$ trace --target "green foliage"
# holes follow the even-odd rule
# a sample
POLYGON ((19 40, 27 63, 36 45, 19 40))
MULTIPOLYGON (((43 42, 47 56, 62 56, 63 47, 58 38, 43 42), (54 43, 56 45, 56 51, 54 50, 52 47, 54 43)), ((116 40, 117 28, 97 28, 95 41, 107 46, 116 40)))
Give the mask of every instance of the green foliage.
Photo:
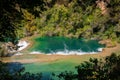
POLYGON ((6 41, 4 42, 10 41, 14 42, 15 36, 16 38, 15 32, 15 28, 13 24, 11 22, 10 24, 10 19, 6 16, 2 16, 4 17, 0 18, 0 31, 1 29, 0 36, 0 41, 6 41))
POLYGON ((120 69, 119 71, 120 67, 120 56, 118 56, 115 54, 111 54, 111 55, 106 57, 106 59, 105 57, 103 61, 102 59, 98 60, 97 58, 90 58, 89 61, 84 61, 86 62, 79 64, 81 65, 74 67, 77 69, 77 73, 75 74, 76 73, 66 71, 59 74, 58 77, 63 80, 119 80, 120 78, 120 69))
MULTIPOLYGON (((111 15, 102 15, 100 8, 99 9, 96 5, 96 2, 94 0, 86 1, 81 0, 81 1, 76 0, 68 2, 67 3, 67 7, 63 0, 62 2, 61 0, 60 4, 61 3, 60 5, 59 2, 56 2, 55 3, 52 7, 48 7, 48 9, 42 13, 40 17, 37 17, 35 22, 40 31, 39 30, 40 34, 44 34, 43 36, 47 34, 48 34, 49 30, 52 29, 51 31, 54 30, 54 32, 49 32, 53 34, 52 36, 56 35, 58 36, 75 37, 87 37, 85 38, 97 37, 102 36, 99 38, 104 39, 111 39, 116 40, 118 35, 119 34, 116 34, 115 28, 112 28, 119 24, 116 24, 116 20, 118 20, 117 16, 119 15, 116 13, 115 20, 115 21, 112 20, 113 16, 112 17, 113 12, 111 15), (48 31, 44 31, 42 30, 47 30, 48 28, 48 31), (112 23, 110 22, 113 21, 112 23)), ((110 5, 113 6, 112 2, 111 1, 110 5)), ((114 4, 118 4, 117 2, 114 2, 114 4)), ((114 8, 118 8, 115 5, 114 6, 114 8)), ((111 9, 111 13, 113 11, 115 11, 111 9)), ((107 6, 109 7, 107 8, 113 8, 111 7, 107 6)))
POLYGON ((73 79, 71 80, 75 79, 76 75, 74 75, 74 73, 70 71, 70 72, 65 71, 65 72, 59 74, 58 77, 61 79, 68 80, 70 80, 73 79))
POLYGON ((0 23, 0 29, 4 29, 0 32, 0 40, 3 41, 11 39, 17 37, 21 38, 22 37, 29 36, 33 35, 37 33, 41 34, 41 36, 58 36, 75 37, 79 38, 80 37, 90 38, 109 39, 115 40, 119 41, 120 33, 120 28, 119 30, 120 22, 120 13, 119 15, 120 9, 120 0, 116 0, 112 1, 107 0, 103 1, 105 2, 107 6, 103 5, 103 7, 105 6, 106 13, 108 13, 109 14, 105 15, 103 13, 102 7, 97 5, 102 1, 94 0, 39 0, 41 1, 37 0, 34 1, 30 0, 31 1, 26 0, 22 1, 16 0, 11 1, 3 0, 5 1, 0 1, 1 6, 0 7, 1 11, 0 16, 1 16, 0 23), (51 33, 50 34, 50 35, 47 34, 51 33))

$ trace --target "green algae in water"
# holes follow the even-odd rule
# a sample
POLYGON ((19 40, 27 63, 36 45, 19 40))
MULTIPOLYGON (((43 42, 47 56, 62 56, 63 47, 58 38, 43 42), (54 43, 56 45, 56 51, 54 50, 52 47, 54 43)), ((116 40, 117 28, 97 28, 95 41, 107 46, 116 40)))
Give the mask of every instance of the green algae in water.
POLYGON ((99 48, 103 48, 105 46, 100 44, 99 44, 97 40, 87 40, 82 38, 80 39, 74 38, 58 37, 38 37, 40 38, 37 38, 33 41, 35 42, 33 47, 32 45, 32 49, 31 47, 30 50, 32 52, 35 52, 33 51, 47 54, 51 53, 52 54, 56 53, 57 55, 57 53, 70 54, 75 53, 77 54, 84 53, 82 54, 86 53, 95 52, 99 52, 99 48))
MULTIPOLYGON (((24 67, 27 69, 24 71, 32 73, 38 73, 42 72, 42 80, 50 80, 51 76, 52 77, 52 73, 57 74, 55 75, 62 73, 60 72, 69 71, 73 71, 74 73, 76 64, 74 63, 64 61, 62 62, 48 63, 36 63, 24 64, 24 67)), ((57 80, 59 79, 54 77, 52 78, 56 78, 53 80, 57 80)))

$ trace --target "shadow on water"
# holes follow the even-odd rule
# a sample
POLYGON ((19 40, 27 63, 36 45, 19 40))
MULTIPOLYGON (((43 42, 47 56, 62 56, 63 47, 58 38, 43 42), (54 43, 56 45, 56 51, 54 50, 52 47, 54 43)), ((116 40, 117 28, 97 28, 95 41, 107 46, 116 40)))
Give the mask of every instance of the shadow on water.
POLYGON ((8 68, 10 73, 18 72, 19 70, 24 69, 24 68, 23 64, 22 64, 18 62, 10 62, 12 63, 7 63, 7 68, 8 68))
MULTIPOLYGON (((42 72, 42 76, 41 76, 37 74, 41 74, 41 72, 34 73, 28 72, 25 71, 25 69, 24 64, 17 62, 12 62, 10 63, 4 63, 7 64, 5 67, 7 68, 5 68, 6 70, 9 74, 14 74, 12 75, 16 74, 14 75, 18 76, 18 73, 22 74, 22 78, 23 76, 25 80, 27 79, 28 80, 51 80, 52 78, 52 72, 42 72), (30 79, 27 78, 28 76, 29 78, 30 79)), ((4 64, 3 62, 0 63, 4 64)), ((0 73, 1 75, 1 70, 0 73)), ((14 76, 13 75, 13 77, 14 77, 14 76)))

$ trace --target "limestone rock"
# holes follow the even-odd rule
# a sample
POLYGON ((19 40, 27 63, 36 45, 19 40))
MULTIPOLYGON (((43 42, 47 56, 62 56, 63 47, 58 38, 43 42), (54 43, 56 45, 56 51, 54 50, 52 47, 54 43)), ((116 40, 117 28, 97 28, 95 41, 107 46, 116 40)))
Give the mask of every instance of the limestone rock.
POLYGON ((0 46, 0 57, 5 57, 13 55, 16 51, 16 47, 12 42, 2 43, 1 41, 0 46))

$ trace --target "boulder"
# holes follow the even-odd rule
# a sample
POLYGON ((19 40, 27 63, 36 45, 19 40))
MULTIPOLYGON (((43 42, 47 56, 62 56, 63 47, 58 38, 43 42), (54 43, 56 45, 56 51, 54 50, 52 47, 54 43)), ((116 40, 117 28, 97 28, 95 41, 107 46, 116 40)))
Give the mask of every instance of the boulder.
POLYGON ((0 43, 0 57, 7 57, 12 55, 16 52, 15 47, 15 46, 12 42, 8 42, 6 43, 0 43))

